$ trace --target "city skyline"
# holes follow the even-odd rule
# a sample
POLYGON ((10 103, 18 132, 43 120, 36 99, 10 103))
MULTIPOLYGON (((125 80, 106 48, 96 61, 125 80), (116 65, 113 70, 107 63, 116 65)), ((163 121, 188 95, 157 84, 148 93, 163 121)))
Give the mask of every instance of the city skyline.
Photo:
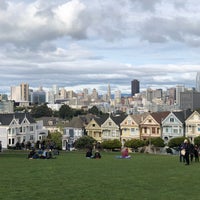
POLYGON ((164 0, 121 0, 117 1, 111 0, 105 1, 95 0, 90 2, 85 0, 60 0, 54 1, 28 0, 2 0, 0 3, 0 67, 1 71, 0 76, 0 93, 9 93, 11 86, 18 85, 23 82, 29 84, 31 88, 38 89, 41 85, 44 88, 51 88, 55 83, 59 87, 79 91, 85 88, 96 88, 100 94, 106 93, 109 83, 113 92, 119 90, 123 93, 131 94, 131 81, 135 79, 139 80, 141 90, 148 88, 160 88, 164 89, 174 87, 177 85, 184 85, 187 87, 195 87, 196 75, 200 70, 199 61, 200 33, 198 29, 200 19, 199 6, 194 0, 188 1, 175 0, 171 2, 164 0))

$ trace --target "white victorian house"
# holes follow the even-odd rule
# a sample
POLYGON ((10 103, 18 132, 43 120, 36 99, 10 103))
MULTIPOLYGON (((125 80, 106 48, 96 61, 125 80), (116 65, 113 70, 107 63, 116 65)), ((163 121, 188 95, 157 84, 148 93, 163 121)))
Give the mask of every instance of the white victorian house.
POLYGON ((43 124, 41 120, 37 122, 33 119, 29 113, 11 113, 7 114, 0 114, 0 140, 2 143, 2 147, 6 149, 9 146, 13 147, 13 145, 14 147, 18 141, 20 143, 25 142, 23 143, 32 142, 36 143, 35 142, 43 140, 48 135, 48 131, 47 130, 43 128, 43 124))
POLYGON ((72 150, 74 147, 74 142, 78 139, 84 135, 85 131, 85 118, 77 117, 73 117, 73 118, 68 124, 67 123, 63 129, 62 142, 62 149, 65 150, 72 150))
POLYGON ((192 144, 194 142, 194 138, 200 136, 200 113, 198 111, 194 111, 186 120, 185 122, 186 126, 186 130, 185 135, 187 137, 191 140, 192 144))
POLYGON ((176 112, 170 112, 166 118, 162 120, 162 138, 166 143, 171 139, 173 138, 185 136, 185 121, 187 117, 191 114, 191 111, 185 112, 187 111, 178 111, 176 112))

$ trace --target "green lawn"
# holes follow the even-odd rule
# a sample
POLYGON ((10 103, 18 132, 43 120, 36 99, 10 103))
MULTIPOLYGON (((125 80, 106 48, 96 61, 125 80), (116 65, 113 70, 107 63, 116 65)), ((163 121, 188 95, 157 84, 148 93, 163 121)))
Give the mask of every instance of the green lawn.
POLYGON ((147 199, 152 200, 182 200, 188 198, 191 200, 195 200, 199 199, 200 190, 199 189, 199 183, 200 163, 192 163, 189 167, 178 161, 178 156, 164 155, 132 154, 132 159, 116 159, 115 156, 118 153, 106 153, 102 152, 102 159, 97 160, 93 159, 85 159, 85 152, 62 152, 56 159, 46 160, 30 160, 26 159, 28 153, 4 152, 0 154, 0 199, 5 200, 30 200, 34 199, 43 200, 128 200, 143 200, 147 199))

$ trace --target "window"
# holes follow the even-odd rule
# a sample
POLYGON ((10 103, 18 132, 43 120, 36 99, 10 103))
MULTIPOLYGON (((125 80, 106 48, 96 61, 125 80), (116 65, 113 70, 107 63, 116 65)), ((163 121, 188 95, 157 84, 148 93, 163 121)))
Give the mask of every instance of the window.
POLYGON ((112 122, 109 122, 109 126, 113 125, 112 124, 112 122))
POLYGON ((33 135, 30 135, 30 140, 33 140, 33 135))
POLYGON ((30 126, 30 131, 33 131, 33 126, 30 126))
POLYGON ((92 124, 93 127, 95 127, 95 124, 92 124))
POLYGON ((147 121, 150 123, 153 121, 150 119, 147 121))
POLYGON ((174 122, 175 121, 174 118, 170 118, 170 122, 174 122))
POLYGON ((155 134, 156 130, 155 132, 155 127, 152 127, 152 133, 155 134))

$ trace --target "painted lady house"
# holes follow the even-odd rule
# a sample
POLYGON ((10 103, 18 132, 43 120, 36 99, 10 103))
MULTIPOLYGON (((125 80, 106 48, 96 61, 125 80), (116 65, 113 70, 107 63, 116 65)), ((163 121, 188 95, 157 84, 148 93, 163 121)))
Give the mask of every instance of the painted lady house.
POLYGON ((23 143, 21 142, 28 143, 26 142, 36 143, 37 141, 41 141, 47 137, 48 133, 48 132, 43 126, 43 122, 41 121, 35 121, 31 116, 29 113, 11 113, 7 114, 0 114, 0 141, 2 141, 2 146, 5 150, 8 146, 12 147, 16 146, 16 143, 23 143))

